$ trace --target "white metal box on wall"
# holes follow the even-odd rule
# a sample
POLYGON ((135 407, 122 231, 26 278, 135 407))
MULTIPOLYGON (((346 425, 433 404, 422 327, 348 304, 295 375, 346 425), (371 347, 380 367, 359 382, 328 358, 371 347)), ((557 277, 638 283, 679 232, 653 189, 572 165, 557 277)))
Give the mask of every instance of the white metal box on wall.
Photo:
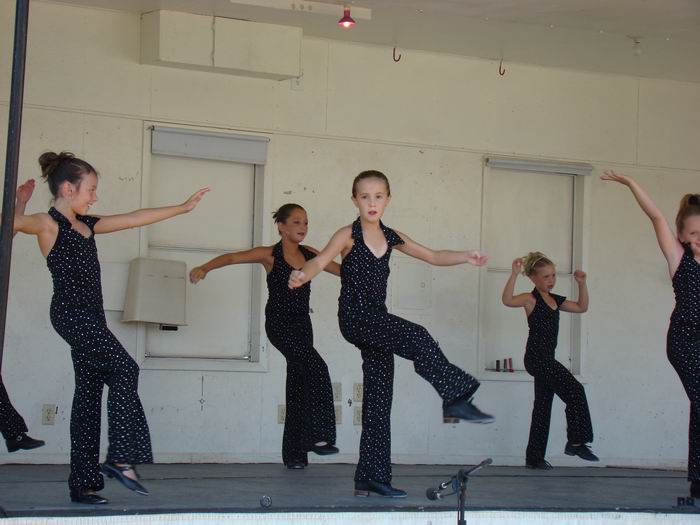
POLYGON ((212 32, 213 18, 208 16, 162 10, 143 14, 141 20, 141 62, 147 64, 161 65, 194 69, 207 69, 212 67, 212 32))
POLYGON ((185 263, 181 261, 158 259, 140 257, 133 260, 130 265, 126 296, 122 321, 127 322, 139 321, 167 325, 186 325, 186 280, 187 268, 185 263))
POLYGON ((303 34, 301 28, 160 10, 144 14, 141 20, 141 63, 158 65, 280 80, 301 76, 301 46, 303 34))
POLYGON ((301 76, 301 50, 302 32, 301 28, 243 21, 216 17, 214 27, 214 67, 226 69, 236 74, 250 75, 281 80, 301 76))

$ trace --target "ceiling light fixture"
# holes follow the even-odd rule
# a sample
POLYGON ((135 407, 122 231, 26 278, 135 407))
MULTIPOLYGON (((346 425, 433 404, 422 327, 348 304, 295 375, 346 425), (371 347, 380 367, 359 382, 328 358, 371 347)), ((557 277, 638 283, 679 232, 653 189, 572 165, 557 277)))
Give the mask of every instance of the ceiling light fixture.
POLYGON ((351 27, 355 25, 355 21, 350 15, 350 8, 346 6, 344 8, 344 14, 342 18, 338 22, 339 25, 346 29, 351 27))

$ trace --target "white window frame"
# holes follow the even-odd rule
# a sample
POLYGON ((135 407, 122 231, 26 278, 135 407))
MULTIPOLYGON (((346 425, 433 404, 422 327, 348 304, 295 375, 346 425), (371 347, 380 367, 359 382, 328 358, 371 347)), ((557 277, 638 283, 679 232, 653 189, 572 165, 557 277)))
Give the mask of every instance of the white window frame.
MULTIPOLYGON (((266 295, 266 277, 262 267, 254 264, 252 278, 250 352, 247 356, 223 358, 172 357, 159 357, 149 356, 146 346, 146 323, 138 323, 136 334, 136 345, 137 361, 142 369, 155 370, 254 372, 266 372, 268 368, 268 344, 264 329, 264 299, 266 295)), ((149 201, 152 154, 167 154, 164 152, 152 153, 152 138, 154 128, 166 128, 175 132, 187 132, 204 137, 210 134, 215 141, 218 136, 228 135, 232 138, 244 140, 249 137, 258 143, 261 139, 270 141, 269 135, 248 133, 243 134, 233 130, 225 130, 169 123, 144 122, 142 153, 142 171, 141 204, 146 205, 149 201)), ((254 208, 255 212, 253 238, 253 247, 270 243, 272 196, 272 185, 265 180, 265 162, 260 159, 267 154, 258 152, 254 158, 244 158, 242 152, 234 153, 237 158, 218 159, 254 164, 254 208)), ((148 228, 141 228, 139 238, 139 256, 148 257, 149 249, 148 228)), ((214 155, 202 158, 217 159, 214 155)), ((186 153, 181 156, 192 156, 186 153)))
MULTIPOLYGON (((484 245, 485 217, 485 205, 488 188, 488 175, 491 169, 520 171, 524 174, 532 172, 561 174, 574 177, 574 186, 572 222, 572 266, 586 271, 589 261, 589 254, 591 223, 591 196, 592 184, 590 175, 593 169, 592 164, 560 161, 485 156, 482 167, 481 245, 484 245)), ((488 359, 484 345, 484 303, 482 296, 487 268, 482 268, 479 278, 478 360, 479 379, 483 381, 502 381, 531 382, 535 379, 525 371, 516 371, 512 373, 498 372, 487 369, 488 359)), ((588 353, 587 322, 587 314, 572 314, 571 327, 571 339, 570 370, 580 382, 586 383, 585 373, 588 353)), ((504 273, 504 281, 511 269, 491 270, 504 273)), ((523 353, 525 348, 526 330, 523 331, 523 353)), ((570 276, 569 272, 556 273, 563 274, 570 276)))

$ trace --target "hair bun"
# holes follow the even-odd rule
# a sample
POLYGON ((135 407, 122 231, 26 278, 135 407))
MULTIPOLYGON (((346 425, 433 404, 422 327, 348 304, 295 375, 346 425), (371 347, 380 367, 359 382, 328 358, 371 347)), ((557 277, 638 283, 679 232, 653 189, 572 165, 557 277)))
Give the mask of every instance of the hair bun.
POLYGON ((48 180, 51 175, 62 161, 73 158, 75 157, 72 153, 63 151, 59 154, 52 152, 46 152, 41 155, 38 160, 41 168, 43 179, 48 180))
POLYGON ((299 209, 304 210, 304 209, 301 205, 294 203, 286 203, 278 208, 278 209, 271 214, 275 223, 285 223, 291 214, 295 209, 299 209))
POLYGON ((522 264, 522 273, 528 276, 532 274, 534 269, 539 266, 538 263, 542 262, 546 264, 553 264, 546 255, 538 251, 530 252, 525 256, 521 258, 522 264))

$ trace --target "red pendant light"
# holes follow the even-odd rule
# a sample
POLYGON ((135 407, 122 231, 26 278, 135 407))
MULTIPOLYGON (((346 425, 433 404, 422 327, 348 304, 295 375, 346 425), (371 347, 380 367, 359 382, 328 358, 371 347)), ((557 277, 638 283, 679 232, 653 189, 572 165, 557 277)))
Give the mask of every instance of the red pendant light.
POLYGON ((344 7, 344 14, 342 18, 338 21, 338 24, 342 27, 347 29, 355 25, 355 21, 354 20, 350 15, 350 8, 348 7, 344 7))

